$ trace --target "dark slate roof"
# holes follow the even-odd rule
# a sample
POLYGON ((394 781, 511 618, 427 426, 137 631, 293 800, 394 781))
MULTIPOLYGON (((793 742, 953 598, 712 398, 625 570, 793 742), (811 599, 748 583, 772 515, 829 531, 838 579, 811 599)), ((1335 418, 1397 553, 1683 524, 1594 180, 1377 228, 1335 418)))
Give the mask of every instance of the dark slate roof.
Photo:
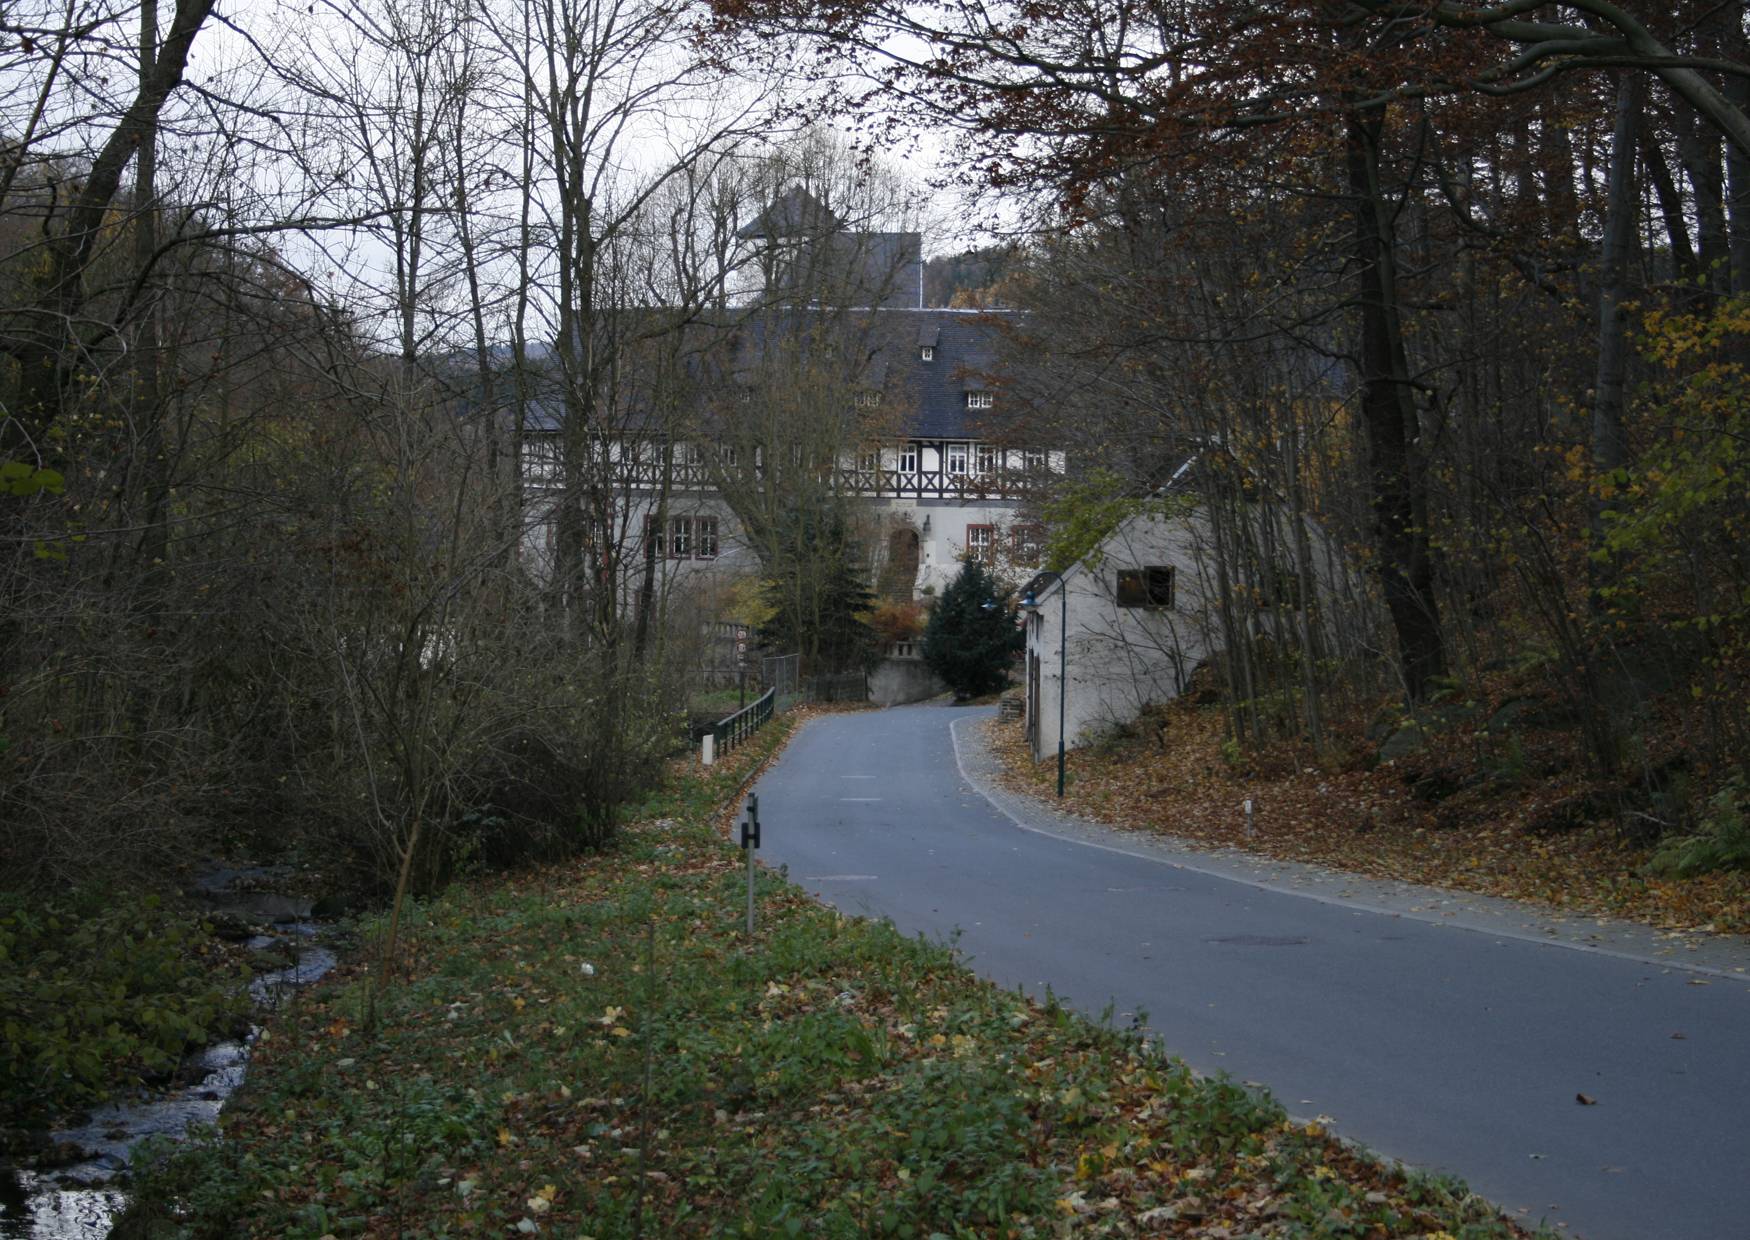
POLYGON ((964 439, 997 439, 1008 418, 996 371, 998 359, 998 344, 1005 320, 1014 321, 1011 313, 932 309, 878 312, 894 319, 893 345, 896 379, 907 388, 905 393, 915 404, 910 434, 923 438, 964 439), (994 389, 991 409, 968 410, 965 393, 994 389), (933 361, 922 362, 919 342, 931 328, 936 332, 933 361))
POLYGON ((737 369, 741 377, 755 373, 761 342, 812 318, 845 320, 844 335, 855 339, 858 356, 846 359, 847 392, 880 390, 884 406, 904 416, 903 434, 920 439, 990 439, 996 437, 1006 419, 997 367, 999 338, 1004 320, 1014 320, 1013 313, 940 309, 879 308, 854 312, 768 311, 749 320, 737 369), (968 410, 968 391, 993 391, 992 408, 968 410), (933 341, 933 360, 923 361, 920 341, 933 341))
POLYGON ((737 236, 744 239, 780 237, 814 236, 837 232, 841 226, 840 218, 801 185, 796 185, 765 208, 758 217, 737 231, 737 236))
MULTIPOLYGON (((699 329, 724 331, 729 343, 723 351, 700 350, 696 362, 701 389, 714 394, 757 380, 762 353, 774 340, 822 323, 831 325, 835 339, 847 340, 845 395, 847 410, 858 392, 881 391, 883 407, 900 415, 899 433, 916 439, 985 440, 1000 438, 1010 413, 996 368, 1002 323, 1015 319, 1013 312, 876 308, 851 312, 770 308, 729 325, 699 329), (968 391, 991 391, 994 399, 990 409, 967 409, 968 391), (919 340, 934 340, 934 360, 923 362, 919 340)), ((539 381, 528 411, 528 430, 538 433, 560 429, 558 400, 542 398, 539 381)), ((732 418, 737 402, 722 402, 708 416, 732 418)))

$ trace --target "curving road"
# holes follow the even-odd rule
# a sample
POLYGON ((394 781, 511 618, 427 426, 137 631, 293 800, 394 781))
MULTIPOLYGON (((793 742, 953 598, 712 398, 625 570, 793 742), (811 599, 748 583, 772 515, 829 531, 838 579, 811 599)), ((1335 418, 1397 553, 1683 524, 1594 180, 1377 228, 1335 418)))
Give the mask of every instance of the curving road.
POLYGON ((1508 1210, 1592 1240, 1750 1240, 1750 945, 1737 941, 1696 942, 1620 924, 1566 922, 1523 906, 1184 848, 1086 824, 993 788, 977 722, 990 711, 923 706, 815 719, 758 784, 767 865, 787 865, 791 879, 843 911, 889 918, 904 931, 953 937, 979 973, 1003 985, 1053 992, 1090 1015, 1110 1006, 1122 1024, 1145 1012, 1147 1027, 1194 1067, 1269 1086, 1294 1115, 1331 1117, 1339 1132, 1410 1164, 1457 1174, 1508 1210))

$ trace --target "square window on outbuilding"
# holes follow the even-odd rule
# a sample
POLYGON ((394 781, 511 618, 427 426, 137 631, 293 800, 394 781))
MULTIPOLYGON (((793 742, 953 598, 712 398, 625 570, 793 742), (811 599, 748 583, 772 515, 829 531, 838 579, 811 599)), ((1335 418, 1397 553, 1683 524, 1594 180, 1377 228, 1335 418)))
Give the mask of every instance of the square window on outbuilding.
POLYGON ((1148 566, 1141 569, 1117 569, 1117 606, 1128 608, 1170 608, 1174 607, 1175 571, 1172 566, 1148 566))

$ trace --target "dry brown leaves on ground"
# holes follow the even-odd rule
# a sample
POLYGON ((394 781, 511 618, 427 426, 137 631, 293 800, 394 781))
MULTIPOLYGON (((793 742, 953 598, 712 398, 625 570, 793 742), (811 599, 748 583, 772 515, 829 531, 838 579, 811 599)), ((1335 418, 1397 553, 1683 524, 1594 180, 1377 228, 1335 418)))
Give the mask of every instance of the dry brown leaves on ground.
MULTIPOLYGON (((1543 903, 1567 913, 1612 915, 1675 930, 1750 934, 1750 875, 1720 872, 1682 880, 1646 876, 1647 849, 1630 846, 1614 824, 1585 822, 1591 789, 1567 770, 1542 778, 1476 781, 1465 735, 1437 737, 1429 751, 1405 762, 1368 765, 1352 756, 1373 751, 1359 736, 1331 748, 1345 758, 1316 757, 1309 747, 1285 742, 1239 757, 1223 751, 1224 723, 1220 710, 1176 702, 1163 713, 1160 731, 1070 753, 1066 810, 1098 821, 1285 860, 1319 864, 1370 877, 1394 879, 1543 903), (1242 806, 1248 798, 1255 808, 1250 834, 1242 806)), ((1050 795, 1055 781, 1054 763, 1032 761, 1019 720, 990 720, 985 727, 1009 788, 1032 795, 1050 795)))

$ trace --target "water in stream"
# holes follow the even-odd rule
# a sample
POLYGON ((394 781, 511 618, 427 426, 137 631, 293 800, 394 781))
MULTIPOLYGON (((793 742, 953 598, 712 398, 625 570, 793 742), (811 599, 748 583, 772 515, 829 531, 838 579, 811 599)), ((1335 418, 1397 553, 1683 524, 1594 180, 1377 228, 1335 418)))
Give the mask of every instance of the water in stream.
MULTIPOLYGON (((50 1170, 0 1168, 0 1240, 103 1240, 126 1204, 126 1192, 117 1185, 135 1145, 149 1135, 181 1139, 193 1126, 215 1124, 226 1100, 242 1082, 255 1029, 245 1039, 210 1045, 186 1061, 177 1079, 188 1083, 95 1107, 79 1124, 51 1131, 50 1140, 57 1148, 78 1147, 79 1159, 50 1170)), ((318 928, 308 920, 283 920, 308 916, 308 904, 265 893, 230 894, 225 890, 241 871, 219 871, 206 884, 214 909, 265 921, 278 921, 272 932, 249 939, 249 947, 286 958, 286 965, 256 975, 249 988, 258 1008, 271 1009, 295 989, 315 981, 335 966, 335 955, 316 940, 318 928)))

